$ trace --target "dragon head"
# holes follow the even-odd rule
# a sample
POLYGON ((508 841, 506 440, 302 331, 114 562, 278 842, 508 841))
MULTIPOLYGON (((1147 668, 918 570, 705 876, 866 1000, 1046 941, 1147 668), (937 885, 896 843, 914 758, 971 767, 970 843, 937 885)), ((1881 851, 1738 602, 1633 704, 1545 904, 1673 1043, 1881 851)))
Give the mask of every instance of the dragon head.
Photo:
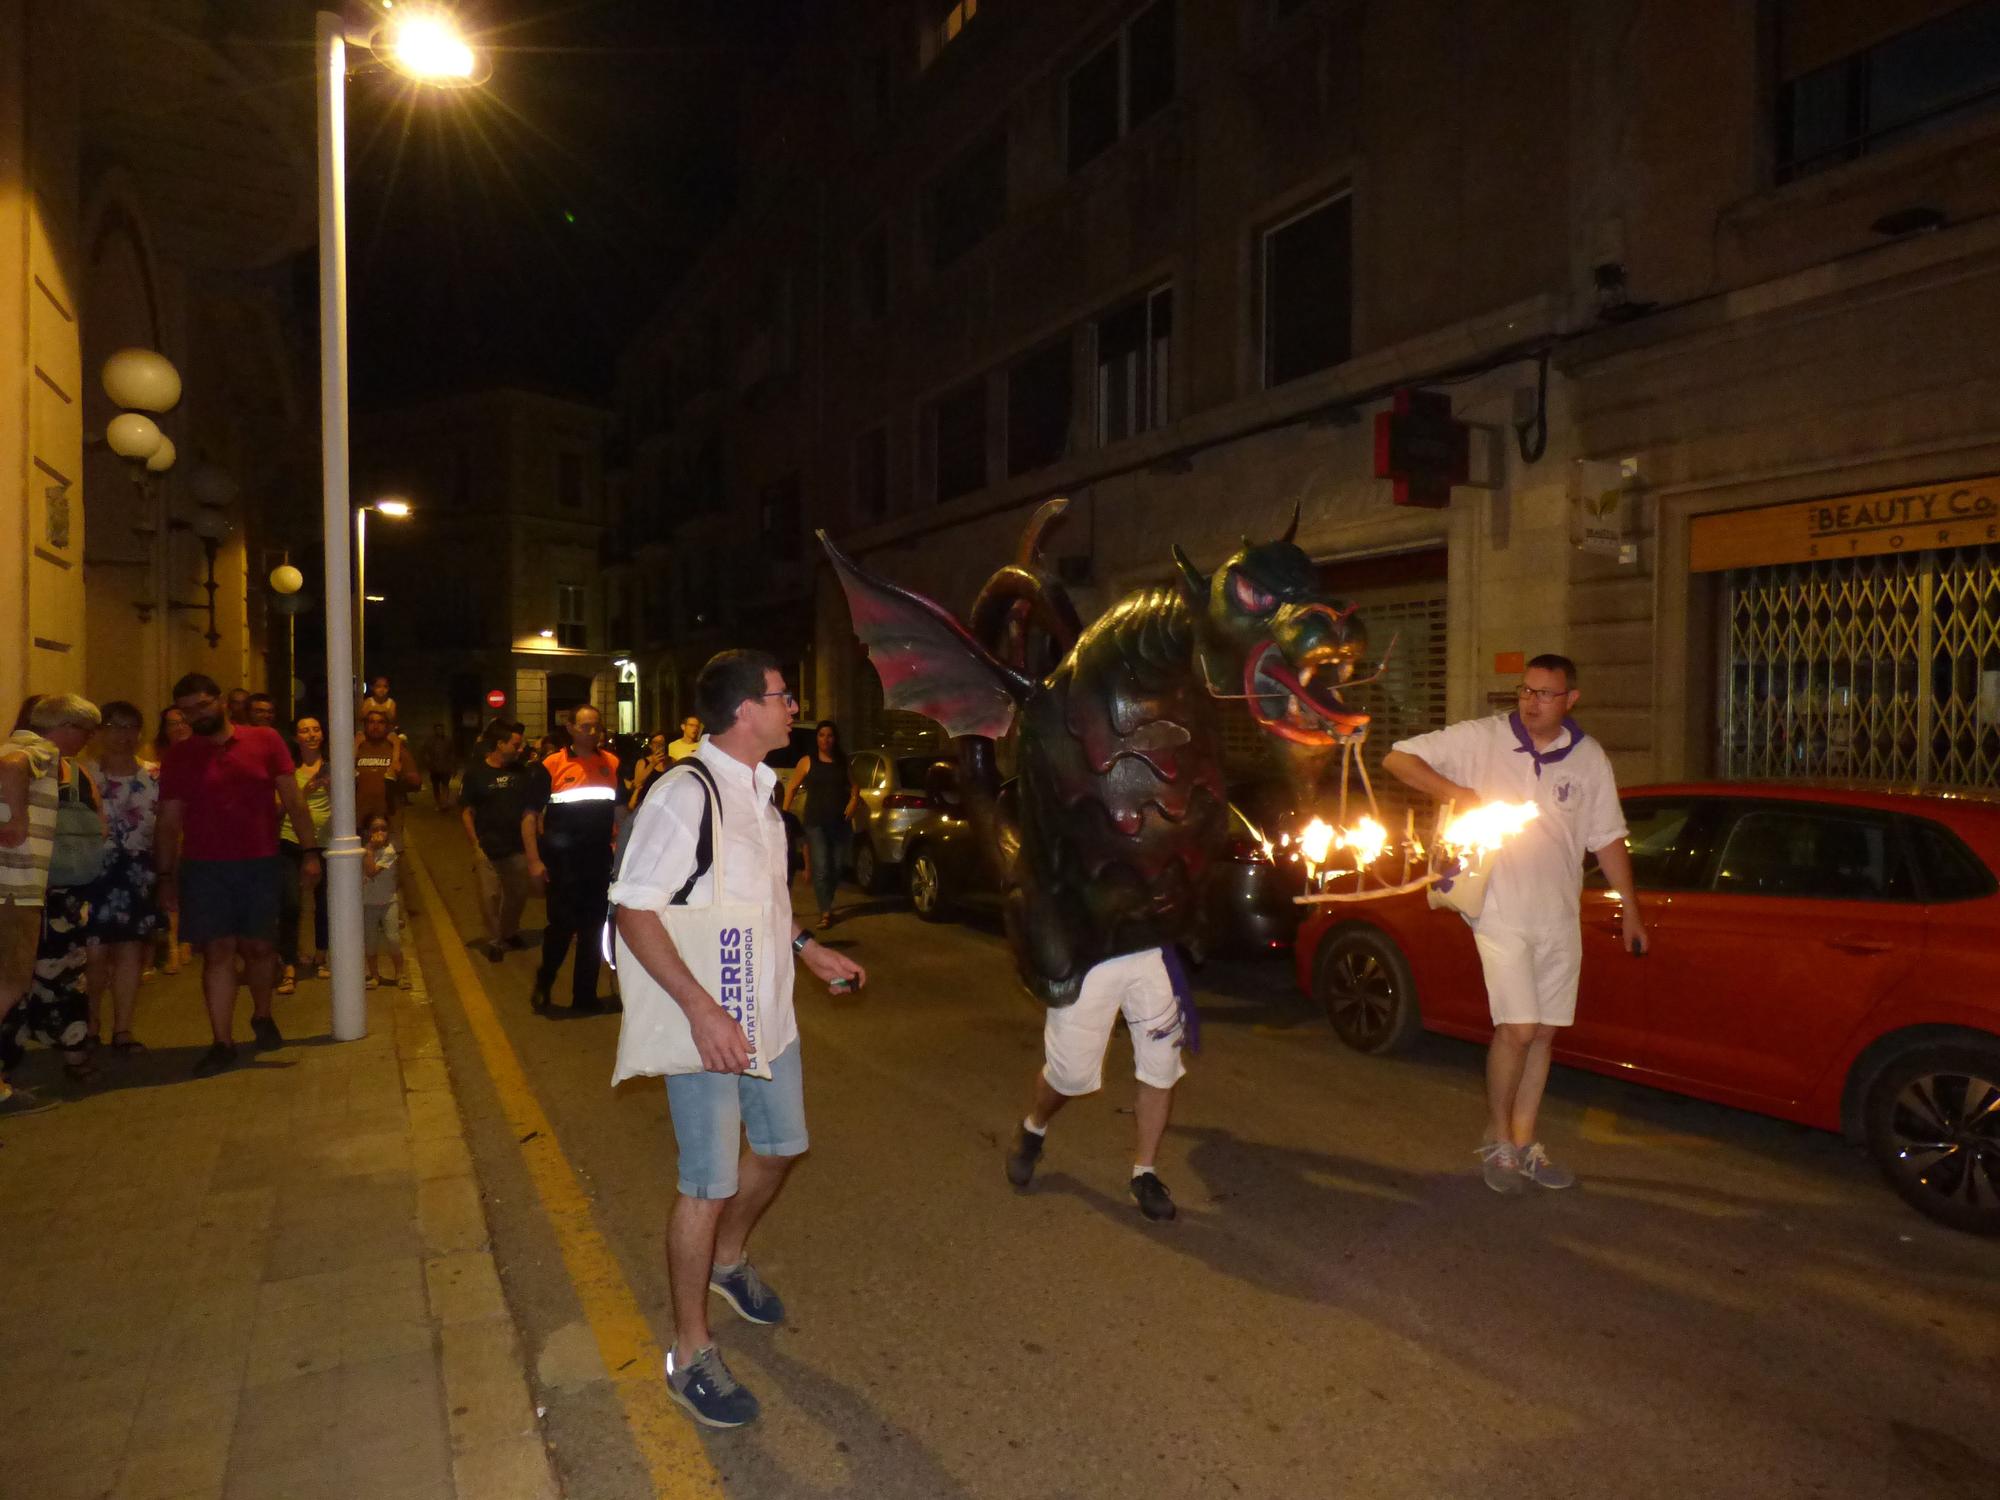
POLYGON ((1298 522, 1296 509, 1291 526, 1280 540, 1258 544, 1249 540, 1211 577, 1203 577, 1177 545, 1173 550, 1183 593, 1196 624, 1199 665, 1210 692, 1220 698, 1243 698, 1261 729, 1305 751, 1331 749, 1364 731, 1369 715, 1347 709, 1340 690, 1364 660, 1367 644, 1364 628, 1349 606, 1325 593, 1309 558, 1292 541, 1298 522))

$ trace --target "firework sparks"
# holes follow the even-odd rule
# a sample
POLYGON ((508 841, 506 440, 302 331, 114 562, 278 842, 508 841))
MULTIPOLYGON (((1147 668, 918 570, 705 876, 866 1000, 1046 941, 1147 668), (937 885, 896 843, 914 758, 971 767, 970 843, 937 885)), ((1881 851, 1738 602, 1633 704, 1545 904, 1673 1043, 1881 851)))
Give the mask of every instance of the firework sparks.
POLYGON ((1511 836, 1517 833, 1538 815, 1539 809, 1534 803, 1491 802, 1468 810, 1452 819, 1439 838, 1443 846, 1474 861, 1497 849, 1511 836))

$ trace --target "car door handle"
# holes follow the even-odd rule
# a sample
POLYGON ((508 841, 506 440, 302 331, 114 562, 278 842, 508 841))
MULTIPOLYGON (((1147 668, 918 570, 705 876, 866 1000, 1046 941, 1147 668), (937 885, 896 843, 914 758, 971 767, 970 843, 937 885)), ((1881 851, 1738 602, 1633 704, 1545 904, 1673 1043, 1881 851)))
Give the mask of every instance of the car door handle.
POLYGON ((1826 945, 1839 951, 1860 955, 1869 955, 1885 953, 1891 951, 1893 944, 1883 940, 1851 938, 1828 938, 1826 945))

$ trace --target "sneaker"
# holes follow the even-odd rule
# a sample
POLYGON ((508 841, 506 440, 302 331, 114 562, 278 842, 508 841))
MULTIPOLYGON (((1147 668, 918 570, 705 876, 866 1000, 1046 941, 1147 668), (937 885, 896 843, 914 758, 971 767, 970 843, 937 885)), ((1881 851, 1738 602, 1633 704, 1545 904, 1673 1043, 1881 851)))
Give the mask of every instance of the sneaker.
POLYGON ((57 1108, 61 1100, 40 1098, 33 1090, 21 1087, 15 1087, 0 1095, 0 1118, 15 1118, 44 1112, 57 1108))
POLYGON ((412 990, 413 982, 410 972, 406 969, 399 976, 396 982, 396 987, 402 990, 412 990))
POLYGON ((756 1397, 741 1386, 727 1368, 715 1346, 709 1344, 682 1368, 676 1369, 674 1350, 669 1349, 664 1362, 664 1373, 671 1397, 700 1423, 713 1428, 735 1428, 746 1424, 758 1417, 760 1405, 756 1397))
POLYGON ((1550 1161, 1543 1147, 1537 1141, 1519 1156, 1518 1173, 1521 1178, 1549 1189, 1563 1189, 1573 1186, 1576 1180, 1574 1172, 1550 1161))
POLYGON ((315 968, 315 977, 321 979, 327 979, 331 977, 331 970, 327 963, 323 960, 316 963, 315 968))
POLYGON ((1006 1159, 1006 1173, 1011 1184, 1018 1189, 1024 1189, 1030 1185, 1040 1156, 1045 1144, 1045 1137, 1028 1130, 1024 1124, 1017 1127, 1017 1139, 1013 1150, 1006 1159))
POLYGON ((782 1323, 784 1316, 783 1304, 778 1296, 763 1280, 747 1259, 732 1268, 713 1267, 709 1284, 711 1290, 720 1294, 742 1318, 752 1323, 767 1326, 782 1323))
POLYGON ((1474 1153, 1481 1158, 1483 1178, 1487 1186, 1497 1193, 1510 1194, 1522 1191, 1521 1154, 1509 1141, 1487 1141, 1474 1153))
POLYGON ((282 1045, 283 1039, 273 1017, 253 1017, 251 1024, 257 1050, 262 1051, 274 1050, 282 1045))
POLYGON ((507 949, 499 942, 488 942, 483 950, 490 963, 499 964, 504 962, 507 949))
POLYGON ((194 1065, 193 1076, 197 1078, 207 1078, 235 1066, 237 1055, 235 1046, 229 1043, 214 1043, 194 1065))
POLYGON ((1130 1185, 1131 1195, 1145 1218, 1153 1222, 1170 1222, 1176 1218, 1177 1210, 1168 1190, 1155 1173, 1148 1171, 1131 1178, 1130 1185))
POLYGON ((378 988, 380 984, 379 976, 373 974, 365 975, 364 982, 364 989, 370 990, 378 988))
POLYGON ((296 991, 296 974, 294 966, 288 965, 283 969, 280 981, 276 988, 275 994, 290 995, 296 991))

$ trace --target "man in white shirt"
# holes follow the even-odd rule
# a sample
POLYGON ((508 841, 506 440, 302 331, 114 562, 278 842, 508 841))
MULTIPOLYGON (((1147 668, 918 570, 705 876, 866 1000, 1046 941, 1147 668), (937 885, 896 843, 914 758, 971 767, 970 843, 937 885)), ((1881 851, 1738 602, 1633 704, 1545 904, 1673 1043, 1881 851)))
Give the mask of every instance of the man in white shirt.
MULTIPOLYGON (((712 899, 714 863, 695 879, 705 794, 695 773, 670 774, 638 810, 616 882, 609 892, 618 934, 644 972, 630 980, 659 986, 685 1014, 705 1072, 669 1076, 666 1085, 679 1153, 678 1195, 667 1230, 668 1269, 675 1316, 675 1339, 664 1370, 672 1396, 706 1426, 736 1427, 755 1419, 760 1404, 731 1375, 709 1336, 706 1294, 717 1290, 748 1322, 781 1323, 784 1305, 747 1261, 747 1237, 776 1197, 792 1161, 808 1148, 791 964, 762 964, 757 969, 758 1052, 769 1061, 770 1079, 746 1076, 752 1053, 742 1028, 692 974, 657 915, 680 897, 697 906, 712 899)), ((762 652, 734 649, 710 659, 696 681, 696 699, 709 733, 696 752, 721 794, 711 835, 724 872, 722 899, 762 906, 771 930, 789 930, 795 952, 817 977, 861 987, 866 973, 848 957, 820 944, 792 917, 785 836, 771 796, 777 777, 762 758, 787 744, 798 705, 774 659, 762 652)))
POLYGON ((1486 1071, 1490 1124, 1480 1154, 1485 1182, 1497 1192, 1519 1192, 1528 1181, 1553 1189, 1573 1185, 1574 1173, 1550 1161, 1536 1137, 1537 1116, 1547 1079, 1555 1031, 1573 1023, 1581 958, 1580 898, 1583 855, 1594 853, 1622 904, 1623 946, 1636 957, 1646 951, 1620 803, 1607 755, 1568 715, 1578 699, 1576 668, 1567 657, 1547 653, 1529 661, 1514 713, 1466 721, 1395 744, 1383 768, 1411 787, 1465 810, 1489 801, 1534 802, 1539 814, 1503 844, 1494 859, 1480 916, 1472 922, 1495 1028, 1486 1071))

